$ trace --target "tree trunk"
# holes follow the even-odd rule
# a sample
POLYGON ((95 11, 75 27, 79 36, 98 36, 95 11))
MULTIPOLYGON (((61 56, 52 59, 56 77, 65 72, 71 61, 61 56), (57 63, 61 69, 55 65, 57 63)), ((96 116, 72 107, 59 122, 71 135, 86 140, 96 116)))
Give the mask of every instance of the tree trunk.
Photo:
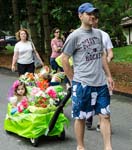
POLYGON ((36 16, 37 8, 35 5, 35 4, 32 3, 32 0, 26 0, 26 4, 28 16, 29 25, 31 34, 31 38, 34 43, 35 46, 37 50, 40 50, 40 47, 39 44, 40 46, 39 42, 40 44, 37 30, 37 21, 36 23, 37 14, 36 16))
POLYGON ((18 0, 12 0, 13 16, 13 20, 14 28, 15 32, 19 30, 20 28, 20 22, 19 18, 20 20, 19 15, 18 4, 18 0))
POLYGON ((43 21, 44 35, 45 39, 44 37, 45 49, 47 53, 49 59, 49 57, 51 52, 50 39, 50 29, 49 25, 48 10, 48 0, 44 0, 40 1, 42 2, 42 15, 43 21))
POLYGON ((42 15, 41 18, 40 24, 40 28, 41 42, 41 49, 44 53, 45 55, 45 45, 44 41, 45 41, 44 33, 43 20, 42 15))

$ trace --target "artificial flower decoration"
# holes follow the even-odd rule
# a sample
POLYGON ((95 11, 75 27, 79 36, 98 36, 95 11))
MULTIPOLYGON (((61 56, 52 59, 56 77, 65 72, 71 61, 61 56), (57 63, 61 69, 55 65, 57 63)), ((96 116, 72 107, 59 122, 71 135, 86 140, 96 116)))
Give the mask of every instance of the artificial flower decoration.
POLYGON ((17 80, 13 83, 13 88, 14 90, 19 86, 20 82, 21 81, 17 80))
MULTIPOLYGON (((56 101, 62 100, 64 96, 64 94, 65 96, 63 87, 59 85, 60 86, 50 86, 49 81, 43 78, 44 77, 39 74, 25 73, 24 75, 20 76, 18 80, 15 81, 13 85, 13 89, 17 89, 15 88, 21 83, 19 82, 24 82, 26 86, 27 90, 28 101, 26 97, 22 99, 22 101, 17 104, 16 100, 17 96, 16 98, 12 96, 11 100, 10 98, 10 103, 12 107, 12 111, 11 114, 13 114, 17 112, 20 113, 24 112, 25 113, 28 109, 30 113, 35 111, 30 111, 29 107, 30 108, 37 110, 41 108, 41 109, 45 109, 45 111, 41 111, 46 113, 46 108, 48 113, 49 109, 51 110, 56 110, 51 108, 57 107, 56 106, 56 101), (15 106, 17 107, 14 107, 15 106), (15 108, 17 109, 14 109, 15 108)), ((43 73, 45 73, 43 72, 49 73, 49 69, 50 68, 46 67, 42 69, 43 73)))
POLYGON ((47 80, 40 80, 42 81, 37 81, 36 84, 41 90, 46 90, 49 86, 49 84, 47 80))
POLYGON ((53 87, 52 86, 46 89, 46 93, 52 98, 54 99, 57 98, 57 94, 53 87))
POLYGON ((26 97, 25 96, 19 104, 18 102, 17 109, 19 113, 23 112, 27 107, 28 109, 28 101, 26 97))
POLYGON ((31 96, 41 97, 45 97, 46 99, 46 94, 38 87, 33 87, 31 92, 31 96))
POLYGON ((27 85, 32 86, 36 86, 35 83, 35 78, 33 74, 34 73, 27 73, 29 72, 25 73, 25 74, 20 76, 19 80, 22 82, 23 82, 27 85))
POLYGON ((37 103, 34 105, 38 107, 46 108, 48 104, 46 104, 47 99, 42 97, 39 97, 37 103))
POLYGON ((11 96, 10 98, 9 96, 9 102, 13 105, 11 106, 16 106, 18 98, 17 100, 17 96, 11 96))
POLYGON ((43 108, 47 107, 47 106, 49 103, 48 98, 49 100, 49 96, 39 88, 37 87, 33 87, 31 93, 32 98, 30 99, 32 99, 31 104, 31 105, 35 105, 37 107, 43 107, 43 108))
POLYGON ((45 66, 41 68, 40 73, 42 75, 46 73, 48 73, 49 75, 50 70, 48 66, 45 66))
POLYGON ((33 73, 27 73, 25 74, 29 80, 34 80, 34 76, 33 73))

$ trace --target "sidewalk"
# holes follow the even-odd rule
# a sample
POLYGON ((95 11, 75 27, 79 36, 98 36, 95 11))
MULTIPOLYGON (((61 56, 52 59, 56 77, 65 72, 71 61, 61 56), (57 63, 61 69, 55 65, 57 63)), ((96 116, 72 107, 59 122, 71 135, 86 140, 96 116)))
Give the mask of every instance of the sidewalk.
POLYGON ((118 91, 113 91, 113 94, 120 95, 132 98, 132 94, 127 93, 118 91))
POLYGON ((16 72, 12 72, 11 69, 4 67, 0 67, 0 73, 3 74, 10 76, 18 76, 18 73, 16 72))

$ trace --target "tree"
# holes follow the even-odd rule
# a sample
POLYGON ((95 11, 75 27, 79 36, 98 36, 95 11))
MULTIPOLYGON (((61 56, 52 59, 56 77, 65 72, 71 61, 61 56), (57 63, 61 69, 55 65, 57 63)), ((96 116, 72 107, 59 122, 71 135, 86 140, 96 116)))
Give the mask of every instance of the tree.
POLYGON ((20 20, 19 15, 18 4, 18 0, 12 0, 13 16, 13 23, 15 32, 19 30, 20 28, 20 20))
POLYGON ((51 51, 50 42, 50 30, 49 19, 48 15, 49 17, 48 8, 48 1, 47 0, 43 0, 41 1, 42 5, 42 15, 43 21, 44 35, 44 40, 45 48, 47 51, 49 55, 51 51))
POLYGON ((11 34, 12 28, 13 30, 12 21, 12 15, 13 17, 12 12, 11 1, 9 0, 5 0, 7 1, 0 0, 0 30, 4 31, 11 34))
POLYGON ((35 45, 36 49, 40 50, 38 49, 40 49, 39 42, 38 32, 36 31, 38 31, 36 17, 37 19, 37 12, 36 14, 37 10, 37 4, 32 2, 32 0, 26 0, 26 7, 28 11, 27 10, 28 18, 29 26, 31 34, 31 37, 35 45))
MULTIPOLYGON (((58 0, 40 0, 42 1, 34 0, 22 0, 24 1, 12 0, 13 1, 8 0, 4 1, 0 0, 0 15, 1 13, 0 20, 0 25, 2 30, 11 31, 12 31, 13 34, 19 27, 23 27, 30 28, 31 33, 32 37, 33 40, 37 49, 42 49, 45 53, 44 48, 49 54, 50 52, 50 34, 51 30, 55 27, 59 27, 60 29, 64 31, 68 31, 72 28, 76 29, 80 24, 78 17, 77 9, 79 5, 87 1, 85 0, 74 0, 71 4, 71 0, 64 0, 66 1, 58 0), (11 25, 12 23, 13 21, 13 26, 11 25)), ((106 0, 91 0, 90 2, 94 4, 100 11, 99 19, 100 21, 99 27, 109 33, 113 40, 116 36, 117 37, 122 41, 124 40, 123 35, 121 25, 120 27, 121 20, 123 17, 132 15, 132 1, 128 0, 123 1, 121 0, 110 0, 112 1, 106 0)))

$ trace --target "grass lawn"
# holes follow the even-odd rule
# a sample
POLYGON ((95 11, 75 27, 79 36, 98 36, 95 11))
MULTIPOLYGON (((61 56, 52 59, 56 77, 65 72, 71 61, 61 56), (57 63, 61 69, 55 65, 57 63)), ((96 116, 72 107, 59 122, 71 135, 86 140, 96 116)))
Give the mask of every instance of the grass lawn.
POLYGON ((118 48, 114 48, 113 50, 114 54, 114 58, 113 61, 116 62, 117 62, 132 63, 132 44, 131 46, 127 46, 118 48))

